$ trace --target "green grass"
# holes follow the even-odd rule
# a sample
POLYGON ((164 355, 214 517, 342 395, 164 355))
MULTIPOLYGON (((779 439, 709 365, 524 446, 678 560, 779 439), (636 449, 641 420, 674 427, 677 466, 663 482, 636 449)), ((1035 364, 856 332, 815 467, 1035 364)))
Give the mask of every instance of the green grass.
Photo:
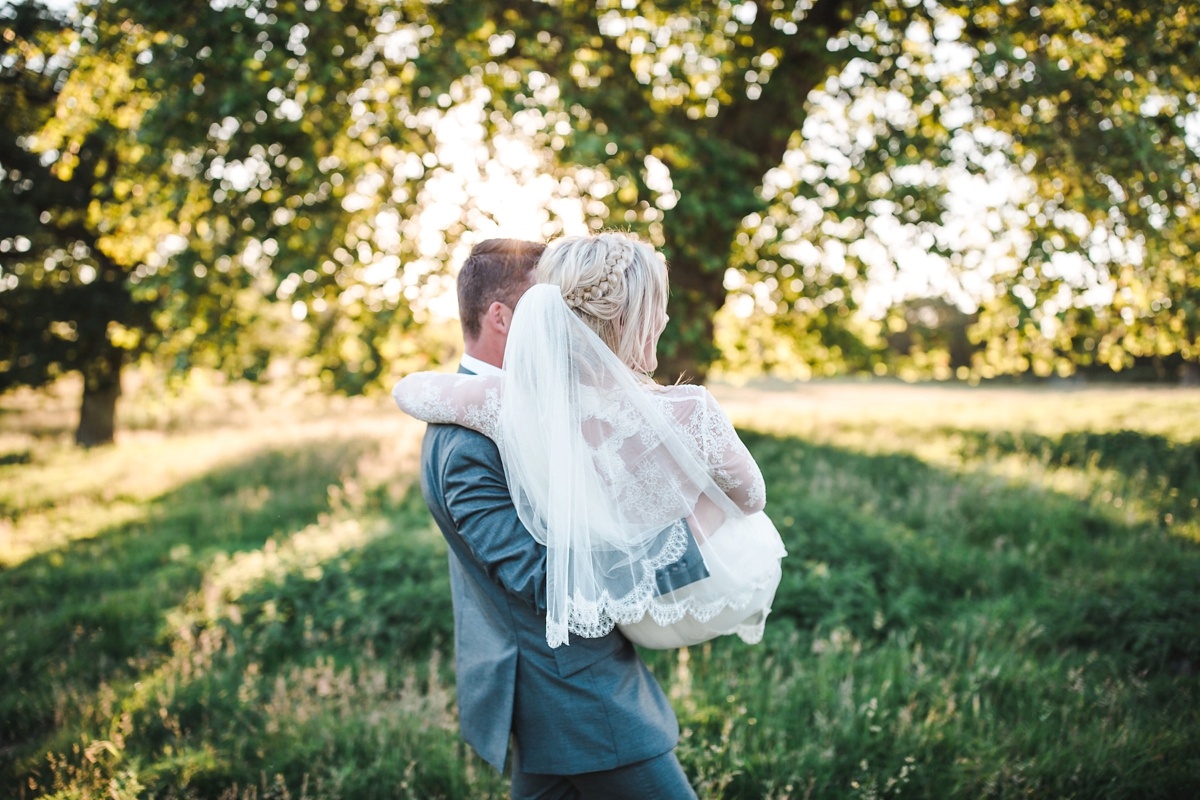
MULTIPOLYGON (((768 508, 791 553, 763 644, 723 640, 686 651, 644 654, 675 706, 684 732, 677 753, 703 798, 985 797, 1174 798, 1200 796, 1200 446, 1193 432, 1200 395, 1194 392, 998 392, 819 385, 789 392, 720 391, 768 479, 768 508)), ((452 626, 444 546, 413 483, 419 428, 366 401, 319 412, 236 419, 200 432, 175 423, 124 437, 116 447, 81 453, 63 444, 52 424, 31 425, 18 409, 0 419, 0 792, 3 796, 266 798, 504 797, 508 784, 459 742, 453 701, 452 626)))

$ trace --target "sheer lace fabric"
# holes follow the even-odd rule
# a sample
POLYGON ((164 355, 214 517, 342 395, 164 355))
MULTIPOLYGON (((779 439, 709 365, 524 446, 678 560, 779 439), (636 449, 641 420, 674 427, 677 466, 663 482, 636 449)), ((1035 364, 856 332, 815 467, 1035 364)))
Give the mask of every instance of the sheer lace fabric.
POLYGON ((504 377, 417 373, 399 382, 392 393, 403 410, 428 422, 462 424, 497 441, 518 515, 532 536, 547 547, 547 639, 552 648, 568 642, 569 634, 591 637, 606 635, 618 623, 631 640, 649 647, 678 647, 734 632, 750 643, 759 640, 780 576, 780 559, 786 554, 777 532, 762 510, 766 491, 760 471, 713 397, 702 386, 657 387, 631 371, 566 307, 556 286, 538 285, 527 292, 515 310, 506 350, 504 377), (684 585, 672 584, 663 592, 663 570, 677 569, 689 548, 703 556, 703 571, 684 585))

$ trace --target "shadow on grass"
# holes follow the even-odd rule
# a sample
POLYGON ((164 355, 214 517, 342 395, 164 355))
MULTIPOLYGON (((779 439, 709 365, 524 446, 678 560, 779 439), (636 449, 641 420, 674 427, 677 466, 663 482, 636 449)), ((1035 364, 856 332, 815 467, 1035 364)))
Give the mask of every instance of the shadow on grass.
POLYGON ((33 777, 45 789, 49 775, 87 795, 85 775, 94 771, 72 746, 81 741, 119 739, 115 764, 142 764, 137 779, 154 791, 167 787, 212 797, 238 786, 269 794, 278 788, 257 782, 281 774, 298 791, 311 775, 319 786, 362 796, 390 796, 404 778, 441 796, 457 796, 465 763, 449 717, 453 693, 439 688, 451 676, 437 652, 454 635, 445 551, 414 482, 400 498, 386 485, 363 490, 354 471, 360 457, 379 444, 368 440, 338 441, 271 451, 200 477, 151 503, 148 518, 40 555, 0 575, 0 609, 6 630, 0 649, 6 687, 0 706, 0 785, 23 797, 33 777), (228 573, 239 585, 232 601, 204 578, 228 573), (316 547, 291 561, 271 559, 293 547, 316 547), (359 494, 352 510, 342 504, 352 486, 359 494), (356 532, 342 546, 334 541, 348 526, 356 532), (46 752, 62 754, 48 772, 46 752))
MULTIPOLYGON (((1149 674, 1152 695, 1121 710, 1158 731, 1172 715, 1185 666, 1199 663, 1200 548, 1149 523, 1131 525, 1113 514, 1051 491, 933 467, 909 455, 866 455, 799 439, 743 433, 766 476, 770 512, 790 549, 766 642, 754 649, 728 639, 694 652, 690 700, 679 700, 681 723, 690 731, 679 751, 694 780, 717 787, 710 796, 759 797, 800 777, 819 796, 845 796, 868 760, 900 774, 906 752, 918 753, 925 796, 982 796, 987 785, 985 771, 1042 759, 1025 773, 1063 795, 1117 785, 1127 796, 1169 767, 1163 787, 1187 786, 1186 766, 1150 760, 1128 774, 1098 758, 1080 788, 1066 782, 1080 748, 1109 741, 1102 729, 1075 741, 1064 716, 1041 716, 1046 702, 1066 704, 1066 672, 1099 651, 1116 675, 1149 674), (734 694, 746 696, 759 722, 736 728, 734 694), (951 689, 964 709, 976 696, 978 724, 945 709, 951 689), (922 646, 933 671, 916 673, 922 646), (878 697, 878 716, 862 711, 878 697), (987 657, 999 670, 982 676, 987 657)), ((300 530, 331 510, 329 491, 370 443, 353 442, 271 452, 200 478, 155 502, 149 519, 32 559, 0 576, 5 691, 0 706, 3 745, 63 743, 84 732, 99 738, 131 719, 126 750, 152 794, 211 796, 276 775, 293 795, 317 772, 332 795, 400 797, 405 784, 418 796, 481 797, 498 789, 496 776, 471 777, 471 759, 459 743, 437 653, 453 634, 444 547, 414 486, 402 500, 368 499, 392 532, 251 587, 236 599, 237 611, 208 616, 196 629, 216 644, 203 675, 167 676, 141 694, 130 684, 145 680, 181 636, 165 627, 165 614, 193 597, 217 555, 264 549, 265 542, 300 530), (63 714, 83 701, 99 707, 84 723, 63 714), (101 683, 118 686, 107 708, 101 683)), ((661 681, 680 698, 677 653, 647 654, 661 681)), ((0 788, 24 786, 33 760, 0 762, 0 788)), ((1181 729, 1175 753, 1186 752, 1190 730, 1181 729)))
MULTIPOLYGON (((782 532, 790 553, 773 615, 792 618, 801 629, 846 627, 860 638, 881 640, 890 633, 918 627, 936 629, 940 621, 968 609, 1005 608, 1003 613, 1035 619, 1044 629, 1041 640, 1046 648, 1075 648, 1125 656, 1140 669, 1191 671, 1200 663, 1200 546, 1169 533, 1156 523, 1129 524, 1117 514, 1037 486, 1007 483, 984 475, 954 474, 906 454, 868 455, 797 439, 742 433, 768 479, 768 511, 782 532)), ((1129 453, 1127 464, 1140 462, 1122 433, 1106 440, 1113 454, 1129 453)), ((1146 437, 1146 448, 1161 446, 1156 437, 1146 437)))
POLYGON ((1145 488, 1162 495, 1159 510, 1180 519, 1197 515, 1196 499, 1200 497, 1200 442, 1180 443, 1161 435, 1129 430, 1110 432, 1070 432, 1056 438, 1025 432, 945 430, 943 435, 960 437, 963 441, 961 452, 965 458, 994 457, 1014 454, 1028 456, 1051 466, 1082 468, 1093 466, 1118 472, 1145 488))
POLYGON ((679 757, 702 795, 725 798, 914 796, 919 797, 1183 797, 1200 790, 1199 729, 1192 707, 1200 688, 1194 670, 1200 658, 1200 547, 1151 523, 1129 524, 1124 516, 1035 485, 935 467, 907 454, 865 454, 799 439, 743 432, 743 438, 765 472, 769 512, 790 551, 764 642, 750 649, 729 637, 695 649, 686 661, 666 652, 644 654, 676 702, 683 734, 679 757))
POLYGON ((0 747, 10 748, 40 737, 60 719, 71 694, 86 695, 99 685, 136 672, 141 662, 168 647, 163 616, 198 588, 205 570, 217 554, 258 549, 270 538, 302 528, 329 510, 328 486, 337 482, 368 444, 364 442, 320 442, 309 446, 261 453, 246 462, 222 467, 150 503, 146 521, 119 526, 58 550, 45 552, 9 570, 0 571, 0 618, 5 622, 0 652, 5 689, 0 700, 0 747))

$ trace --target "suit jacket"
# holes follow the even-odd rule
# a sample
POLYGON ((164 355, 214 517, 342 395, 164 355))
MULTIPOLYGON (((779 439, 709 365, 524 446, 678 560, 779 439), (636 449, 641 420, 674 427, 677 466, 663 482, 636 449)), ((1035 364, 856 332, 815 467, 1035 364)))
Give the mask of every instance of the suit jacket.
POLYGON ((612 769, 660 755, 676 746, 679 728, 671 706, 631 644, 616 630, 602 638, 571 637, 570 644, 551 650, 546 641, 546 551, 521 524, 509 493, 499 453, 493 441, 478 432, 452 425, 429 425, 422 445, 421 484, 426 503, 449 545, 449 563, 455 622, 455 655, 459 714, 462 736, 485 761, 502 771, 511 731, 520 749, 523 772, 565 775, 612 769))

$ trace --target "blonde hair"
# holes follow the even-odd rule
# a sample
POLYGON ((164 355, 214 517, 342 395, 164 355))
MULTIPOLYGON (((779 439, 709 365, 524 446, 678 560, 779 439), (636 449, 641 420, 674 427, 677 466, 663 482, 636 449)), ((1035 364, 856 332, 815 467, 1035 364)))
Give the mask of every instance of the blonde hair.
POLYGON ((665 313, 667 298, 667 268, 665 260, 649 245, 630 233, 605 232, 591 236, 565 237, 550 244, 538 262, 536 282, 554 284, 560 287, 565 302, 608 346, 629 368, 646 373, 645 354, 647 344, 657 332, 658 313, 665 313))

